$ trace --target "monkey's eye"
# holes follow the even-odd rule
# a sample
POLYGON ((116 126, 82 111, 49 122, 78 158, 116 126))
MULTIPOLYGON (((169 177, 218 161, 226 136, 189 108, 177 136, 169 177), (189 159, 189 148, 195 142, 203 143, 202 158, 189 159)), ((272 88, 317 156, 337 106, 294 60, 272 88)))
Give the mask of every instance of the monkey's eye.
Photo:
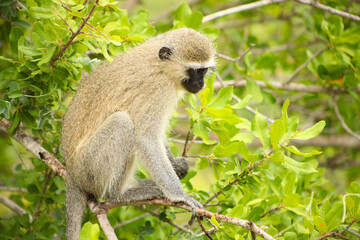
POLYGON ((208 69, 209 68, 199 68, 201 69, 197 69, 196 71, 198 75, 204 76, 206 73, 208 69))

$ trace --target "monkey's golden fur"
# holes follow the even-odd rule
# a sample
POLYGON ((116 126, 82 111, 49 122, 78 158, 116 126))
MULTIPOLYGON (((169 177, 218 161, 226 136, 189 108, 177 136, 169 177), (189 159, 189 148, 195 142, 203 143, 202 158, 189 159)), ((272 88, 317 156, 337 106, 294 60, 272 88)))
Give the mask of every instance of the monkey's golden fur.
POLYGON ((134 161, 134 154, 138 153, 156 183, 163 193, 171 200, 195 202, 194 206, 201 206, 195 200, 191 200, 183 191, 180 183, 168 158, 164 146, 165 131, 171 114, 184 90, 182 82, 187 77, 186 68, 204 68, 213 67, 215 51, 211 42, 206 36, 188 28, 181 28, 160 35, 122 54, 110 63, 104 63, 99 66, 90 74, 80 81, 77 92, 70 104, 64 119, 61 139, 63 155, 66 162, 69 179, 67 183, 67 222, 76 226, 68 227, 67 234, 68 238, 76 239, 79 232, 79 213, 81 225, 81 215, 86 203, 86 194, 92 194, 97 198, 116 198, 136 183, 132 178, 134 161), (159 58, 159 49, 165 46, 170 48, 172 52, 170 60, 163 60, 159 58))

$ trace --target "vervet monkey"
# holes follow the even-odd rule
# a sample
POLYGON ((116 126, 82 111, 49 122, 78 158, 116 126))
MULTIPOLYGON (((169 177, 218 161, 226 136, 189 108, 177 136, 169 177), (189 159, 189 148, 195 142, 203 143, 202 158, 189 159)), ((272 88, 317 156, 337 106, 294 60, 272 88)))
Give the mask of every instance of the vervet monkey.
POLYGON ((113 62, 101 64, 91 73, 80 81, 77 92, 71 102, 64 119, 62 131, 62 149, 68 173, 66 184, 66 212, 67 226, 66 235, 68 240, 79 239, 83 212, 86 208, 87 196, 93 196, 97 199, 105 199, 113 201, 129 201, 143 200, 155 197, 165 197, 172 201, 184 202, 191 206, 194 214, 196 208, 203 208, 200 203, 183 191, 179 178, 183 178, 189 169, 186 158, 174 158, 167 144, 165 133, 171 114, 184 92, 196 93, 204 87, 204 76, 209 68, 215 67, 215 52, 212 42, 204 35, 189 28, 180 28, 157 36, 115 58, 113 62), (136 180, 134 177, 135 155, 150 173, 153 180, 148 179, 136 180))

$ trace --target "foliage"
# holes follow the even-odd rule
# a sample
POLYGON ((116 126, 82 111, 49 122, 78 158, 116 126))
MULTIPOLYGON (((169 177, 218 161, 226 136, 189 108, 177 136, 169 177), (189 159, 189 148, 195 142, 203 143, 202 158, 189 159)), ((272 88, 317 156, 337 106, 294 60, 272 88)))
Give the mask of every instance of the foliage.
MULTIPOLYGON (((263 7, 223 17, 209 23, 202 23, 205 13, 217 12, 222 5, 212 0, 201 1, 193 6, 183 3, 172 13, 173 21, 158 21, 156 28, 149 23, 149 14, 145 9, 133 14, 119 8, 119 4, 113 0, 102 0, 93 8, 95 1, 53 1, 28 0, 24 1, 7 0, 0 3, 1 54, 0 59, 0 117, 11 121, 9 135, 14 135, 20 126, 41 141, 42 146, 62 161, 59 145, 61 120, 84 70, 90 72, 101 60, 112 61, 113 57, 155 35, 156 30, 162 32, 171 28, 190 27, 207 34, 213 41, 220 53, 228 53, 235 58, 253 44, 257 45, 245 55, 233 62, 219 59, 217 71, 207 76, 205 89, 197 96, 188 95, 184 101, 191 126, 182 127, 181 119, 174 118, 170 125, 183 128, 195 137, 187 143, 185 154, 195 162, 195 166, 182 181, 186 191, 206 205, 207 210, 229 216, 253 221, 278 239, 315 239, 329 232, 340 232, 349 239, 356 239, 356 236, 344 230, 351 222, 353 231, 360 231, 359 141, 351 146, 335 144, 330 140, 321 148, 313 141, 307 145, 303 144, 318 136, 328 139, 346 134, 332 107, 336 103, 347 126, 354 132, 359 132, 360 101, 359 96, 360 74, 360 26, 358 22, 294 2, 263 7), (309 87, 326 87, 326 91, 320 93, 286 90, 286 85, 293 83, 309 87), (225 85, 231 80, 244 81, 242 87, 225 85), (348 163, 337 162, 336 158, 348 160, 354 167, 344 170, 348 163), (274 85, 275 80, 284 83, 284 90, 277 89, 274 85), (89 20, 73 39, 74 34, 89 15, 89 20), (344 89, 345 94, 337 94, 337 102, 329 96, 336 94, 344 89), (217 191, 222 191, 214 200, 207 202, 217 191), (308 63, 295 75, 297 68, 310 59, 308 63), (248 111, 249 106, 257 109, 254 114, 248 111), (202 139, 202 144, 195 143, 195 138, 202 139), (199 184, 202 175, 207 181, 199 184), (263 82, 265 87, 261 87, 257 81, 263 82), (201 190, 204 185, 209 191, 201 190)), ((42 161, 26 153, 24 149, 13 141, 3 137, 1 141, 0 182, 4 185, 26 188, 26 192, 0 192, 29 213, 19 216, 0 210, 0 238, 37 239, 65 238, 65 184, 62 178, 55 176, 42 161)), ((145 216, 116 230, 119 239, 204 239, 200 227, 194 223, 187 232, 166 223, 172 220, 183 224, 187 219, 175 208, 146 206, 146 209, 124 207, 111 210, 108 216, 112 226, 149 212, 158 217, 145 216)), ((211 235, 215 239, 252 239, 249 230, 217 221, 213 218, 211 222, 221 230, 211 235)), ((94 215, 88 212, 85 216, 81 239, 105 239, 94 215)), ((347 5, 342 1, 321 1, 331 7, 344 11, 360 12, 360 4, 352 1, 347 5)), ((173 152, 180 152, 183 146, 174 144, 173 152)), ((141 169, 139 175, 147 175, 146 171, 141 169)), ((204 222, 208 229, 212 226, 204 222)), ((223 1, 230 4, 234 1, 223 1)))

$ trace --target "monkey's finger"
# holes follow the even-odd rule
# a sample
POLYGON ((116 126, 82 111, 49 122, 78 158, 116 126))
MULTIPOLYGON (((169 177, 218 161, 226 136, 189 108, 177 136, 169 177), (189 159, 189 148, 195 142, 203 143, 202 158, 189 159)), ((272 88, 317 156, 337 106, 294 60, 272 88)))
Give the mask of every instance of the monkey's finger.
POLYGON ((188 222, 189 225, 191 226, 196 216, 196 212, 195 208, 192 208, 192 215, 189 221, 188 222))

